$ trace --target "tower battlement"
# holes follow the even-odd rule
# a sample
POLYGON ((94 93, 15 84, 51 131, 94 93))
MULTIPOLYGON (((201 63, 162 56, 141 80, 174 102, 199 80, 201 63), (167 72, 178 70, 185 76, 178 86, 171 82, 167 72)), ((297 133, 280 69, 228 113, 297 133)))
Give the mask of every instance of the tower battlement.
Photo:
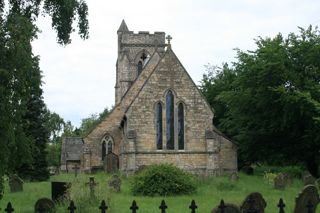
POLYGON ((118 36, 118 54, 116 75, 115 96, 115 104, 119 103, 127 91, 131 86, 135 80, 139 76, 143 69, 146 64, 155 51, 162 53, 165 51, 166 44, 165 39, 165 32, 154 31, 156 32, 152 33, 148 31, 138 31, 137 33, 129 30, 124 20, 123 20, 117 32, 118 36))

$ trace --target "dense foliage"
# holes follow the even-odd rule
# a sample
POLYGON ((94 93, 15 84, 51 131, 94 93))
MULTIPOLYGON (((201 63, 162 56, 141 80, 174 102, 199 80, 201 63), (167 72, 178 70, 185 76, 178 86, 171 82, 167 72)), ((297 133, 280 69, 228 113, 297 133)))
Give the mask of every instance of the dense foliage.
MULTIPOLYGON (((79 33, 82 38, 88 38, 87 6, 85 2, 81 0, 53 1, 54 0, 38 0, 34 1, 26 0, 14 0, 6 1, 0 0, 0 113, 0 183, 4 173, 18 173, 20 176, 34 180, 43 180, 48 178, 45 146, 49 139, 51 130, 47 128, 45 123, 46 119, 46 108, 43 99, 41 85, 42 87, 42 77, 39 65, 39 57, 33 54, 31 44, 32 40, 37 38, 38 29, 35 23, 40 13, 49 14, 52 18, 52 27, 57 30, 59 44, 68 44, 70 41, 70 34, 73 30, 73 22, 78 18, 78 23, 79 33), (43 5, 43 11, 40 10, 43 5)), ((0 184, 0 196, 3 189, 0 184)))
POLYGON ((320 137, 319 133, 320 127, 320 37, 319 29, 310 27, 306 29, 301 29, 298 34, 290 33, 286 39, 280 34, 272 38, 260 38, 256 40, 257 49, 252 51, 237 51, 237 60, 231 67, 226 64, 222 68, 210 67, 208 74, 204 75, 201 85, 201 90, 215 110, 215 116, 214 123, 227 135, 239 144, 239 151, 240 163, 264 162, 280 164, 304 164, 314 176, 319 176, 319 163, 320 137))
POLYGON ((166 164, 162 164, 160 165, 152 165, 147 167, 138 173, 133 177, 132 185, 131 189, 134 195, 157 196, 157 195, 162 196, 176 195, 189 194, 196 192, 196 184, 194 179, 192 175, 188 174, 182 170, 172 165, 166 164))

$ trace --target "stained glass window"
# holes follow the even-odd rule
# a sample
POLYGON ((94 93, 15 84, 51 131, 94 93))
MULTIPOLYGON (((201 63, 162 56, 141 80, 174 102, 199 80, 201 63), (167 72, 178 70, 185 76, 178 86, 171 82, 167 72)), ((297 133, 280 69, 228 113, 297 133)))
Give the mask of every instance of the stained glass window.
POLYGON ((103 161, 106 156, 106 143, 104 140, 102 143, 102 159, 103 161))
POLYGON ((156 141, 157 150, 158 149, 162 149, 162 107, 161 103, 157 103, 156 108, 156 138, 157 136, 156 141))
POLYGON ((184 149, 184 107, 182 103, 181 102, 178 106, 178 149, 184 149))
POLYGON ((172 91, 169 90, 166 96, 166 129, 167 145, 167 149, 174 149, 174 97, 172 91))
POLYGON ((140 75, 141 72, 143 67, 143 63, 140 61, 139 60, 137 67, 138 71, 138 75, 140 75))

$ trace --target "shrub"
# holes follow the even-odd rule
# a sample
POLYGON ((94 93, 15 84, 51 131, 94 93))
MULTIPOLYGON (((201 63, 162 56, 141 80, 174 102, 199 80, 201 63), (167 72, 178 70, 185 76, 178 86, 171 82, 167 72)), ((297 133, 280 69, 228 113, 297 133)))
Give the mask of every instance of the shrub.
POLYGON ((137 174, 134 175, 131 185, 131 190, 134 195, 156 196, 157 195, 162 196, 175 195, 190 194, 196 192, 196 184, 193 176, 176 167, 172 165, 166 164, 162 164, 158 165, 153 165, 149 166, 137 174))

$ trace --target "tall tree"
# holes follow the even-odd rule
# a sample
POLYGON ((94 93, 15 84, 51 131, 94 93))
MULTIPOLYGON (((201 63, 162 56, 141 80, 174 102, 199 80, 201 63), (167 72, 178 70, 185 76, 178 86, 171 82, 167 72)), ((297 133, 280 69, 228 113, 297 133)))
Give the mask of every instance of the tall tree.
POLYGON ((319 169, 320 161, 319 157, 320 143, 320 137, 317 133, 320 129, 320 36, 319 29, 310 27, 306 29, 301 28, 298 34, 291 33, 286 39, 280 34, 273 38, 260 38, 256 39, 257 50, 245 52, 238 50, 237 59, 231 71, 233 78, 228 77, 230 70, 224 69, 218 76, 206 76, 202 82, 202 90, 214 107, 223 105, 223 113, 217 113, 215 121, 219 128, 234 140, 239 142, 240 156, 242 160, 253 162, 259 161, 275 163, 303 163, 313 175, 319 176, 319 169), (207 92, 218 88, 218 90, 208 96, 207 92), (228 78, 231 82, 225 81, 228 78))
POLYGON ((32 50, 31 41, 37 37, 38 30, 35 24, 40 13, 46 13, 50 15, 52 19, 52 26, 57 32, 58 43, 65 45, 71 42, 70 37, 70 33, 74 30, 73 23, 76 19, 78 23, 79 34, 84 39, 88 37, 88 23, 87 16, 88 12, 86 3, 82 0, 38 0, 34 1, 26 0, 12 0, 8 1, 0 0, 0 91, 0 158, 1 162, 0 167, 0 199, 3 191, 2 184, 2 178, 5 173, 17 172, 24 173, 31 168, 31 174, 33 178, 38 177, 44 180, 47 176, 46 171, 45 153, 44 148, 49 136, 48 131, 44 124, 45 105, 43 101, 41 85, 41 72, 39 68, 39 58, 33 55, 32 50))

